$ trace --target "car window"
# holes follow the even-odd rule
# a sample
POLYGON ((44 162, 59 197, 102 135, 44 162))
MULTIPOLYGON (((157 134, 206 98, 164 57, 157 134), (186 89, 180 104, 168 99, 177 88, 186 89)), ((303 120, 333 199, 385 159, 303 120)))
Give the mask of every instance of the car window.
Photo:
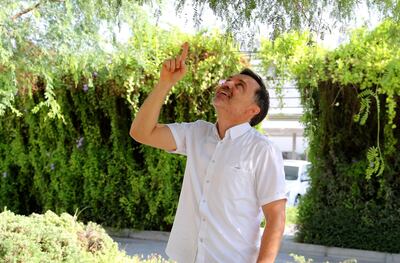
POLYGON ((284 167, 285 175, 285 179, 288 180, 297 180, 298 178, 298 174, 299 168, 294 166, 289 166, 285 165, 284 167))
POLYGON ((309 172, 309 168, 310 170, 311 165, 307 165, 304 169, 304 170, 301 175, 301 180, 304 181, 310 181, 309 172))

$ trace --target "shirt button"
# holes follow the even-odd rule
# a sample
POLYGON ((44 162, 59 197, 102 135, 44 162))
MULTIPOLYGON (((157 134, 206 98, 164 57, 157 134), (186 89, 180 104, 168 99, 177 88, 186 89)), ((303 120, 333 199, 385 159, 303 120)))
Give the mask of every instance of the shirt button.
POLYGON ((206 180, 206 183, 209 183, 210 181, 211 180, 206 180))
POLYGON ((212 160, 212 163, 215 163, 215 160, 212 160))
POLYGON ((204 199, 201 201, 204 203, 207 201, 204 199))
POLYGON ((207 220, 204 218, 201 220, 204 222, 207 220))
POLYGON ((203 242, 203 238, 200 238, 200 242, 202 243, 203 242))

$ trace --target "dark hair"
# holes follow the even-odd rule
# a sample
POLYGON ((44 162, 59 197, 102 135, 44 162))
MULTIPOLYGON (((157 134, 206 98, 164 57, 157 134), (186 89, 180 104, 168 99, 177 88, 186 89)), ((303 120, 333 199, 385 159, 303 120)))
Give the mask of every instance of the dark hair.
POLYGON ((254 98, 256 103, 259 107, 261 111, 250 120, 250 126, 254 126, 260 123, 266 116, 268 112, 270 103, 269 100, 269 94, 264 83, 262 79, 258 74, 251 70, 247 68, 246 68, 239 73, 245 75, 246 75, 254 79, 259 85, 259 89, 255 91, 255 96, 254 98))

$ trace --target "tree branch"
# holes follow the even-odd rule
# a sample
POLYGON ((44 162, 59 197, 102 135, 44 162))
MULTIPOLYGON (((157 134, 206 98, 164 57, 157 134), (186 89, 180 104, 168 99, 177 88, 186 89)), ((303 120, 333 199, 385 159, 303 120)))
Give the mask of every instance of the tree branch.
POLYGON ((24 10, 23 10, 12 17, 11 18, 13 21, 25 14, 30 12, 35 9, 38 8, 41 3, 42 2, 39 2, 34 5, 24 10))

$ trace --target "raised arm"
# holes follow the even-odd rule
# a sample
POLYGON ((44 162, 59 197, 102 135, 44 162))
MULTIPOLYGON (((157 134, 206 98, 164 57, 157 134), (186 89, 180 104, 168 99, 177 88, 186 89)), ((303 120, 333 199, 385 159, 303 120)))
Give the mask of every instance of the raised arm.
POLYGON ((140 108, 135 118, 132 123, 130 131, 130 136, 139 142, 144 144, 169 151, 176 150, 176 144, 170 129, 165 125, 158 123, 158 120, 161 108, 167 95, 175 84, 183 78, 187 70, 185 63, 188 53, 189 46, 187 42, 182 45, 182 53, 175 58, 165 60, 162 66, 160 76, 160 80, 153 90, 146 99, 140 108))

